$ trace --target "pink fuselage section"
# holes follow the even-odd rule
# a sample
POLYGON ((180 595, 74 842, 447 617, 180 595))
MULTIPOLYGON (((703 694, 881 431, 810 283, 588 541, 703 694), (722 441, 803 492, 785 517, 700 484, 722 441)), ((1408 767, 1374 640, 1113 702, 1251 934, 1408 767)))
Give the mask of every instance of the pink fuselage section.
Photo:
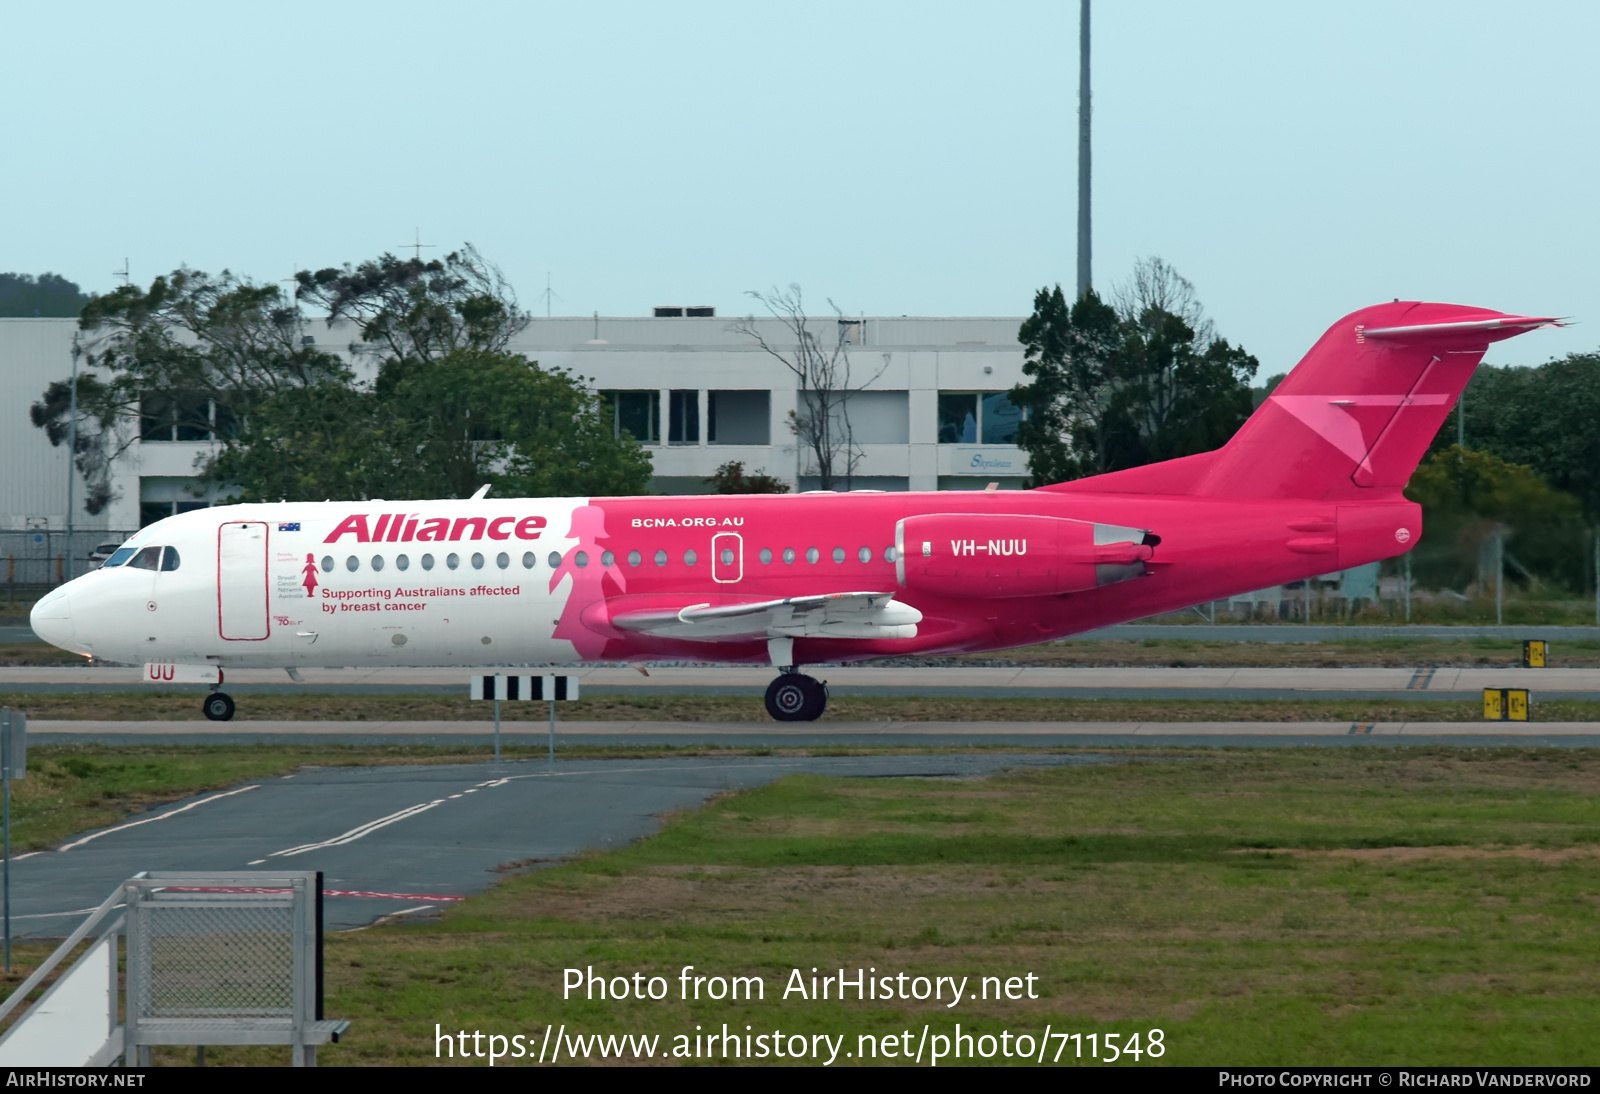
MULTIPOLYGON (((769 657, 765 640, 704 642, 646 636, 605 626, 607 613, 737 603, 837 592, 884 591, 924 614, 914 639, 796 638, 796 663, 830 663, 898 655, 996 650, 1044 641, 1403 554, 1421 533, 1421 509, 1394 492, 1358 504, 1296 500, 1233 500, 1176 496, 1013 491, 973 492, 593 498, 590 505, 604 513, 604 534, 583 543, 615 557, 603 573, 593 566, 574 588, 557 637, 573 636, 585 660, 707 659, 765 663, 769 657), (935 596, 902 584, 889 554, 901 519, 939 513, 981 515, 987 539, 998 516, 1053 517, 1150 530, 1160 537, 1145 575, 1087 591, 1041 596, 935 596), (736 549, 736 563, 724 565, 722 550, 736 549)), ((917 564, 916 545, 907 544, 908 566, 917 564)))

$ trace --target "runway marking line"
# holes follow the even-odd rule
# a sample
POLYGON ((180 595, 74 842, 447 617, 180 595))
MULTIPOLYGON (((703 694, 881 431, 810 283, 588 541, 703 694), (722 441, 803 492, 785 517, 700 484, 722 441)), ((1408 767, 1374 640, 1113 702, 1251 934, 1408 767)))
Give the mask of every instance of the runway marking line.
MULTIPOLYGON (((457 902, 466 899, 461 895, 330 889, 323 889, 323 897, 334 897, 401 900, 406 901, 457 902)), ((270 894, 287 893, 293 890, 279 887, 166 886, 161 891, 179 892, 270 894)))
POLYGON ((68 851, 106 835, 173 817, 201 805, 259 788, 259 784, 256 784, 217 794, 190 803, 165 813, 131 822, 90 834, 59 848, 61 852, 68 851))
POLYGON ((436 799, 430 802, 418 804, 366 823, 328 840, 296 846, 270 853, 267 857, 288 857, 315 850, 348 844, 384 827, 437 807, 448 799, 436 799))

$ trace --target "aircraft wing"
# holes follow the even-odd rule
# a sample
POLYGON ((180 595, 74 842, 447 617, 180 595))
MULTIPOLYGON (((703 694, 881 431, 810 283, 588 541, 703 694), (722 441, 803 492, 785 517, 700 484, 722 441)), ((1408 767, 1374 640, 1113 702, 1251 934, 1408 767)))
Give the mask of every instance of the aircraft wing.
POLYGON ((677 610, 657 608, 611 613, 609 623, 617 629, 679 639, 712 641, 733 638, 779 638, 818 637, 849 638, 914 638, 923 615, 915 608, 896 602, 892 593, 863 591, 812 595, 730 605, 692 604, 677 610))

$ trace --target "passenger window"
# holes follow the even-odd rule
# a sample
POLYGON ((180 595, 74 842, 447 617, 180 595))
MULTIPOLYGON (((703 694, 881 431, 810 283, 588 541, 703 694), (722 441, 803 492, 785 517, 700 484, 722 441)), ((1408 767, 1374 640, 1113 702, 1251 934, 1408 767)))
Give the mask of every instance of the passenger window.
POLYGON ((585 568, 588 564, 588 556, 585 551, 579 550, 574 554, 574 564, 580 568, 585 568))
POLYGON ((452 552, 448 554, 445 561, 448 568, 454 570, 458 568, 460 564, 460 559, 458 554, 452 552))
POLYGON ((374 555, 371 560, 371 568, 375 571, 381 571, 384 567, 384 558, 380 555, 374 555))
POLYGON ((179 554, 175 548, 169 546, 165 548, 162 558, 161 567, 161 571, 177 571, 180 565, 180 558, 179 554))
POLYGON ((668 557, 667 553, 664 549, 655 551, 654 560, 655 564, 659 567, 665 567, 668 561, 668 557))
POLYGON ((872 560, 872 549, 863 545, 858 551, 858 558, 861 563, 870 563, 872 560))
POLYGON ((806 554, 806 561, 810 564, 814 564, 819 561, 820 555, 819 549, 813 546, 807 549, 806 554))
POLYGON ((135 552, 136 548, 123 547, 113 552, 104 564, 104 568, 118 567, 124 565, 135 552))
POLYGON ((510 564, 510 557, 506 552, 500 552, 496 558, 497 567, 503 570, 508 568, 510 564))
POLYGON ((846 558, 846 550, 841 546, 836 546, 832 552, 833 561, 837 564, 842 564, 846 558))
POLYGON ((689 566, 695 565, 697 561, 697 554, 693 549, 689 549, 684 552, 684 563, 689 566))
POLYGON ((484 555, 475 552, 471 557, 471 564, 474 569, 483 569, 485 562, 484 555))
POLYGON ((560 553, 552 551, 549 555, 547 561, 552 569, 558 569, 561 564, 561 557, 560 553))
POLYGON ((321 561, 320 565, 322 572, 331 572, 335 566, 335 562, 332 556, 324 556, 321 561))
POLYGON ((762 564, 770 564, 773 557, 772 551, 766 548, 762 548, 759 553, 759 559, 762 564))
POLYGON ((536 567, 537 563, 537 558, 533 551, 528 551, 523 554, 522 563, 525 569, 532 569, 536 567))
POLYGON ((884 550, 884 560, 887 562, 892 562, 896 561, 897 553, 895 547, 891 546, 884 550))
POLYGON ((639 551, 635 550, 629 553, 628 558, 628 562, 630 566, 636 567, 640 565, 642 561, 642 556, 639 551))
POLYGON ((796 559, 796 551, 792 548, 785 548, 782 555, 783 562, 787 565, 793 564, 796 559))
POLYGON ((346 564, 347 571, 353 572, 357 571, 360 565, 359 560, 356 556, 352 555, 347 557, 346 564))
POLYGON ((421 562, 422 568, 426 571, 431 571, 435 563, 434 557, 429 553, 425 553, 421 558, 421 562))
POLYGON ((610 567, 614 565, 615 561, 615 556, 613 552, 606 550, 601 554, 601 564, 605 567, 610 567))
POLYGON ((396 557, 395 564, 398 570, 404 571, 408 569, 410 560, 406 554, 401 554, 396 557))
POLYGON ((162 548, 158 547, 146 547, 139 551, 127 564, 130 568, 142 569, 154 571, 159 568, 159 561, 162 548))

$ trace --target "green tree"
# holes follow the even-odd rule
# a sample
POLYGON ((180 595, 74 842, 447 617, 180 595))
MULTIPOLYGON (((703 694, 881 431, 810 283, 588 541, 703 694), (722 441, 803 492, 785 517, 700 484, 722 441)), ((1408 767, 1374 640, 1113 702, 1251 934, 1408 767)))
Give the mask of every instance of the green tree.
POLYGON ((484 259, 470 243, 440 260, 401 259, 387 253, 369 262, 297 273, 296 299, 326 309, 328 324, 347 318, 357 322, 362 340, 350 346, 353 354, 371 354, 387 360, 444 356, 463 349, 503 352, 511 339, 526 326, 530 319, 517 303, 514 291, 496 266, 484 259))
POLYGON ((89 300, 82 310, 74 351, 81 365, 76 388, 77 421, 72 421, 72 389, 68 381, 53 382, 31 410, 31 419, 57 445, 77 436, 76 461, 88 484, 87 511, 99 512, 111 499, 110 465, 140 436, 200 440, 226 434, 236 420, 275 393, 325 382, 349 382, 349 371, 340 359, 302 344, 303 324, 299 313, 274 286, 258 286, 224 271, 219 277, 185 268, 155 279, 147 290, 130 284, 89 300))
POLYGON ((1255 358, 1216 336, 1189 283, 1158 258, 1138 262, 1129 281, 1118 288, 1114 307, 1089 290, 1069 309, 1059 286, 1036 293, 1034 313, 1018 332, 1025 349, 1024 373, 1033 379, 1012 389, 1010 400, 1025 411, 1016 442, 1030 454, 1030 485, 1041 485, 1211 450, 1225 442, 1252 412, 1250 380, 1258 368, 1255 358))
POLYGON ((409 499, 468 496, 487 483, 498 496, 580 496, 643 493, 653 470, 649 455, 632 437, 615 438, 595 396, 579 379, 561 371, 544 370, 521 356, 468 349, 437 358, 386 361, 370 391, 339 383, 298 389, 266 402, 240 424, 206 474, 219 483, 234 487, 241 500, 319 500, 330 497, 409 499))
POLYGON ((706 481, 715 494, 780 494, 789 492, 789 486, 775 477, 767 474, 762 470, 747 474, 741 461, 730 461, 718 467, 706 481))
POLYGON ((416 446, 406 444, 405 423, 396 419, 372 392, 347 383, 327 382, 282 392, 259 403, 243 419, 205 471, 207 478, 228 488, 239 501, 360 499, 372 497, 401 498, 415 496, 404 492, 416 446))
POLYGON ((1115 312, 1091 288, 1069 309, 1059 284, 1053 290, 1041 289, 1036 293, 1034 314, 1020 327, 1019 338, 1025 349, 1023 373, 1033 379, 1012 389, 1008 399, 1024 413, 1017 432, 1017 444, 1029 453, 1030 486, 1038 486, 1108 471, 1106 418, 1111 404, 1116 359, 1122 338, 1121 323, 1115 312))
POLYGON ((614 437, 609 417, 602 415, 598 397, 579 378, 560 370, 545 370, 523 357, 481 349, 461 349, 437 359, 386 361, 375 388, 379 401, 408 426, 404 433, 419 455, 418 483, 406 497, 467 496, 484 483, 493 483, 497 495, 536 496, 643 494, 653 470, 650 455, 632 436, 614 437))
POLYGON ((1258 368, 1255 357, 1219 338, 1202 344, 1194 329, 1180 317, 1151 306, 1135 320, 1123 323, 1123 339, 1117 353, 1115 382, 1103 428, 1106 470, 1131 467, 1211 450, 1223 445, 1252 413, 1253 403, 1249 382, 1258 368))
POLYGON ((1574 590, 1586 586, 1588 536, 1579 499, 1553 487, 1528 466, 1509 463, 1489 453, 1452 445, 1429 456, 1416 470, 1405 491, 1407 497, 1423 506, 1424 535, 1413 556, 1417 580, 1427 586, 1460 589, 1475 581, 1482 587, 1494 540, 1503 534, 1510 576, 1533 582, 1551 582, 1574 590))
MULTIPOLYGON (((1530 466, 1552 485, 1579 497, 1591 524, 1600 520, 1600 353, 1576 354, 1535 367, 1479 367, 1463 395, 1467 448, 1491 453, 1506 462, 1530 466)), ((1447 419, 1433 443, 1434 452, 1454 445, 1458 431, 1454 414, 1447 419)))
POLYGON ((90 298, 73 282, 55 273, 47 273, 37 276, 14 273, 0 273, 0 317, 8 318, 25 317, 77 317, 90 298))
MULTIPOLYGON (((616 438, 583 379, 502 351, 525 320, 499 274, 469 248, 437 263, 403 263, 389 255, 357 267, 300 277, 299 296, 360 320, 363 341, 352 350, 378 358, 376 382, 361 385, 343 359, 308 346, 301 308, 273 287, 182 268, 142 289, 130 285, 89 301, 80 320, 77 459, 91 482, 89 510, 97 513, 110 499, 109 466, 135 439, 217 440, 218 452, 198 473, 241 500, 462 497, 488 482, 505 495, 581 495, 643 492, 652 471, 649 456, 632 438, 616 438)), ((53 383, 32 410, 33 421, 58 445, 73 433, 70 386, 53 383)))

